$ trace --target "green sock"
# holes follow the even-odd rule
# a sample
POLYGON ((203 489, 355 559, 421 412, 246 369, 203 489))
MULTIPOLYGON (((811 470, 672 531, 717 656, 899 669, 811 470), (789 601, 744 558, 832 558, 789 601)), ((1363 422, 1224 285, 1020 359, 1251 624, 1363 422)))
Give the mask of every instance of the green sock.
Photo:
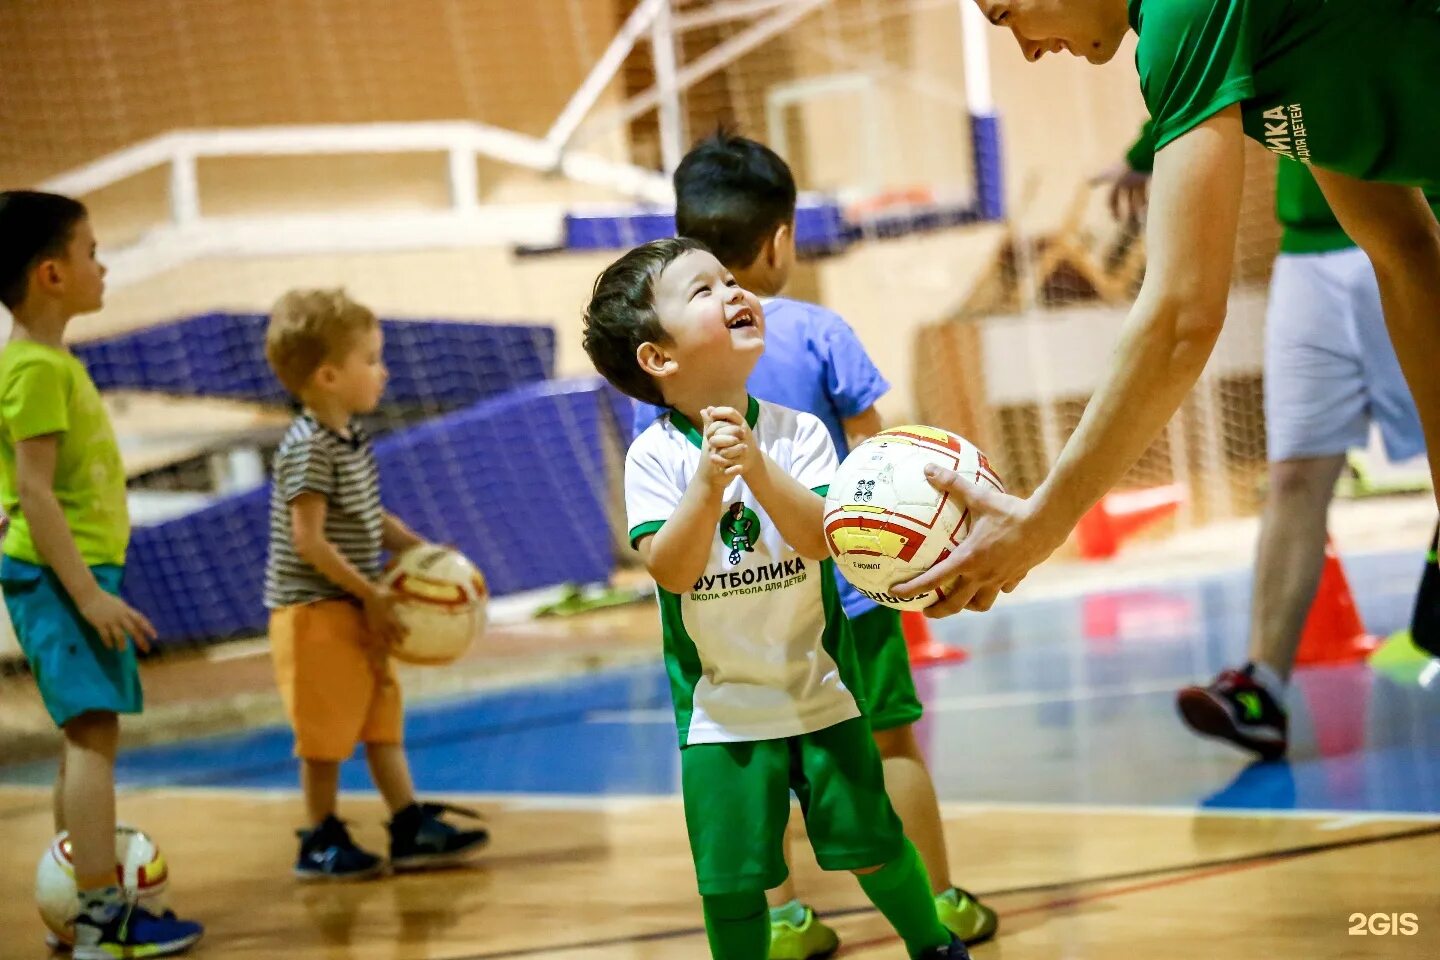
POLYGON ((951 934, 939 921, 928 877, 913 845, 907 839, 902 854, 874 873, 857 875, 860 885, 867 896, 886 918, 904 941, 908 952, 913 957, 925 951, 951 944, 951 934))
POLYGON ((713 960, 767 960, 770 944, 769 914, 763 891, 751 893, 703 896, 702 901, 707 933, 713 960))
POLYGON ((770 908, 769 914, 772 922, 781 921, 788 923, 793 926, 798 927, 804 923, 806 913, 804 904, 798 899, 792 899, 791 901, 779 907, 770 908))

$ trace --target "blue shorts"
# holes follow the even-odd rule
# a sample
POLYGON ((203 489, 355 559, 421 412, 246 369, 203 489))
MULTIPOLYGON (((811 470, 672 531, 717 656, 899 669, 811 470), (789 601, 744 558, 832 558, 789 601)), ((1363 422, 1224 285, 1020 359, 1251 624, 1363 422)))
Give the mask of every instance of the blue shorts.
MULTIPOLYGON (((0 561, 0 586, 14 630, 34 676, 47 710, 58 727, 85 712, 139 713, 144 706, 134 642, 128 642, 124 651, 111 650, 82 616, 52 569, 5 556, 0 561)), ((90 568, 102 589, 118 596, 123 576, 122 566, 103 565, 90 568)))

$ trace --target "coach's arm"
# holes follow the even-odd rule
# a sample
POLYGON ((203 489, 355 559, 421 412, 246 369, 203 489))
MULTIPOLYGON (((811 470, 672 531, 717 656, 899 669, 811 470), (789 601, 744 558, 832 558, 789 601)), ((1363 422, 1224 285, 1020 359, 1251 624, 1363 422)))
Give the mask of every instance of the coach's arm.
POLYGON ((1239 108, 1231 105, 1175 140, 1156 153, 1147 226, 1148 263, 1144 283, 1124 325, 1110 366, 1046 481, 1026 500, 983 489, 942 470, 931 483, 952 492, 971 508, 974 524, 969 535, 952 555, 927 573, 894 589, 895 594, 906 597, 939 588, 947 595, 926 613, 940 617, 965 609, 988 610, 999 592, 1012 590, 1028 572, 1063 543, 1082 515, 1126 473, 1167 423, 1199 377, 1219 335, 1225 317, 1243 180, 1243 135, 1239 108))

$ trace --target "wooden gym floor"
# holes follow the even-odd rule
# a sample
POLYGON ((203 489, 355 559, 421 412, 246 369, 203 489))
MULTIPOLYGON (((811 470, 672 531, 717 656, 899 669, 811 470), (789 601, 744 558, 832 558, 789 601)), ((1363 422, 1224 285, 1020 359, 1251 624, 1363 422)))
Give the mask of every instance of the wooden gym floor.
MULTIPOLYGON (((1003 914, 1000 938, 975 950, 976 960, 1140 960, 1440 957, 1440 691, 1421 682, 1419 669, 1351 665, 1302 671, 1290 693, 1293 746, 1288 763, 1252 764, 1228 747, 1192 738, 1173 715, 1173 690, 1243 656, 1248 583, 1244 570, 1186 577, 1142 587, 1012 601, 987 615, 936 624, 938 637, 968 649, 969 661, 918 672, 928 715, 919 727, 944 804, 955 880, 989 899, 1003 914), (1415 914, 1416 933, 1378 933, 1371 914, 1415 914)), ((490 823, 495 843, 472 867, 350 885, 300 885, 289 876, 299 809, 288 731, 274 726, 125 750, 118 767, 121 819, 155 833, 172 865, 171 904, 209 924, 196 957, 316 960, 490 960, 539 956, 593 960, 706 957, 678 794, 677 756, 663 673, 650 658, 559 679, 417 701, 409 716, 409 754, 423 794, 477 805, 490 823)), ((31 900, 33 865, 48 838, 50 761, 0 766, 0 959, 46 957, 31 900)), ((795 866, 803 894, 843 935, 843 958, 900 958, 904 951, 849 876, 820 873, 801 843, 795 866)), ((1382 634, 1404 623, 1418 570, 1418 552, 1347 556, 1347 567, 1368 626, 1382 634)), ((363 845, 383 850, 383 811, 354 762, 344 769, 342 810, 363 845)))

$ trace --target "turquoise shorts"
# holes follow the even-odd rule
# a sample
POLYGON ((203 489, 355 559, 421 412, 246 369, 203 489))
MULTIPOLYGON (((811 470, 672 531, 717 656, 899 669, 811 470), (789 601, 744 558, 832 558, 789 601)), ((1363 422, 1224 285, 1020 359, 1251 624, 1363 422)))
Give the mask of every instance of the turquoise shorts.
MULTIPOLYGON (((52 569, 5 556, 0 561, 0 586, 14 630, 34 676, 47 711, 59 727, 85 712, 139 713, 144 706, 134 643, 129 641, 123 651, 111 650, 82 616, 52 569)), ((90 568, 103 590, 118 596, 123 576, 123 566, 103 565, 90 568)))

